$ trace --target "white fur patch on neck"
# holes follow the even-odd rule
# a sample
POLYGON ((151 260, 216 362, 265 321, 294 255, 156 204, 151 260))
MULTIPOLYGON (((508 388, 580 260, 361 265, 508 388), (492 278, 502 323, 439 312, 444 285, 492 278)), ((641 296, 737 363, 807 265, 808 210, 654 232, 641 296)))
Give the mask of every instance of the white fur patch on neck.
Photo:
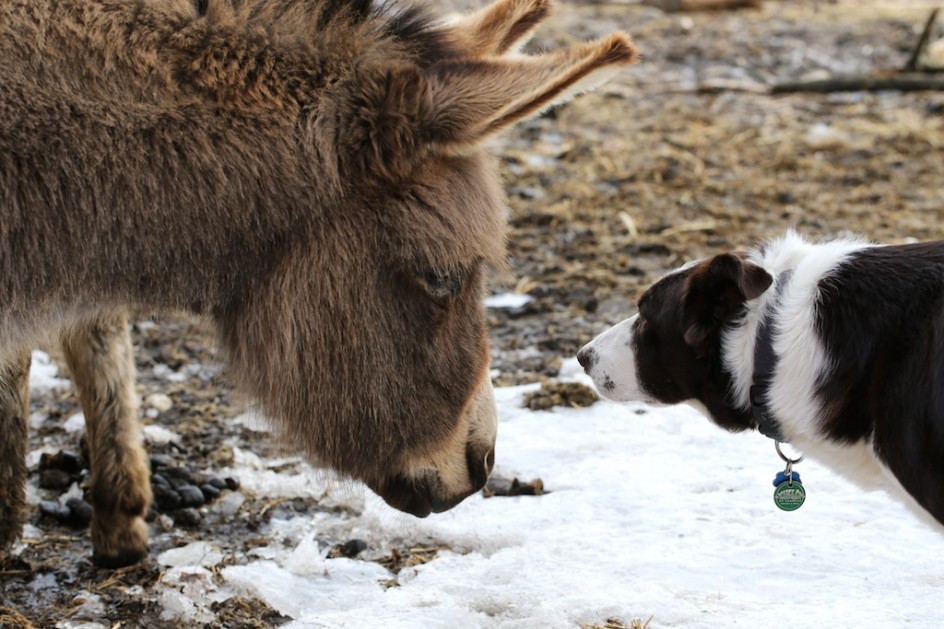
MULTIPOLYGON (((815 395, 816 382, 831 366, 815 331, 816 308, 819 283, 838 267, 851 253, 872 245, 859 240, 845 239, 816 244, 806 241, 791 230, 783 236, 767 243, 765 247, 750 252, 747 259, 761 266, 776 279, 785 271, 791 269, 795 272, 780 298, 780 303, 774 316, 775 326, 772 347, 779 358, 768 395, 769 408, 780 423, 784 435, 789 442, 800 435, 811 437, 818 434, 821 409, 815 395)), ((755 344, 758 325, 769 300, 775 297, 773 286, 757 299, 747 303, 748 310, 741 325, 726 332, 722 340, 724 366, 732 375, 732 398, 742 409, 750 408, 749 391, 753 377, 755 344)))

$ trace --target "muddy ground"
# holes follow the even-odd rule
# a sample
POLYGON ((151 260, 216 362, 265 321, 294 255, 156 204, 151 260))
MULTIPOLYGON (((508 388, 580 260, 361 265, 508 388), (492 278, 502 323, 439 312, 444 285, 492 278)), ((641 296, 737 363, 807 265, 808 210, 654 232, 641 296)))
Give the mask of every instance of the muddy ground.
MULTIPOLYGON (((560 362, 608 325, 632 313, 634 300, 644 286, 687 259, 753 245, 790 227, 815 238, 857 234, 882 242, 943 238, 944 93, 863 92, 769 95, 771 85, 798 79, 894 71, 905 64, 933 3, 904 0, 767 0, 760 9, 720 13, 667 14, 655 8, 629 3, 557 2, 555 17, 537 33, 533 47, 553 48, 621 29, 632 34, 645 58, 598 92, 520 127, 496 142, 511 203, 509 270, 492 277, 493 292, 519 291, 535 299, 519 309, 489 311, 497 385, 553 380, 560 362)), ((260 525, 285 510, 301 513, 327 508, 305 499, 272 503, 251 495, 237 516, 222 522, 197 510, 197 517, 156 517, 150 561, 118 572, 93 568, 87 531, 71 528, 34 509, 29 522, 45 534, 30 539, 16 556, 0 562, 0 626, 44 627, 63 622, 94 622, 101 626, 159 626, 160 604, 150 587, 161 577, 155 554, 196 539, 213 540, 235 556, 265 542, 260 525), (36 587, 37 574, 55 576, 56 588, 36 587), (95 594, 102 605, 86 605, 78 592, 95 594)), ((280 451, 277 445, 231 419, 245 409, 213 365, 213 344, 199 324, 164 315, 134 325, 142 397, 157 393, 169 395, 171 407, 144 422, 170 428, 183 436, 181 443, 152 446, 153 451, 201 473, 227 466, 232 442, 266 456, 280 451), (179 382, 167 382, 167 369, 183 375, 179 382)), ((80 450, 61 422, 79 410, 72 391, 36 396, 32 411, 51 416, 33 435, 31 445, 80 450)), ((231 599, 219 605, 213 627, 274 627, 283 619, 257 600, 231 599)), ((373 558, 396 568, 399 562, 422 561, 436 550, 396 549, 373 558)), ((54 490, 36 490, 40 497, 56 498, 54 490)), ((31 482, 38 483, 39 470, 32 467, 31 482)))

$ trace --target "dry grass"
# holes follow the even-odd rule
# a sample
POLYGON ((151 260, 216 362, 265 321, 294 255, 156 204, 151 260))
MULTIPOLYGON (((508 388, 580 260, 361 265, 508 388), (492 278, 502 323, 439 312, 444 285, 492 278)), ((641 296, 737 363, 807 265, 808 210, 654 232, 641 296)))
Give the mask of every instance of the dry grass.
POLYGON ((0 627, 7 629, 38 629, 30 620, 15 609, 6 606, 0 605, 0 627))

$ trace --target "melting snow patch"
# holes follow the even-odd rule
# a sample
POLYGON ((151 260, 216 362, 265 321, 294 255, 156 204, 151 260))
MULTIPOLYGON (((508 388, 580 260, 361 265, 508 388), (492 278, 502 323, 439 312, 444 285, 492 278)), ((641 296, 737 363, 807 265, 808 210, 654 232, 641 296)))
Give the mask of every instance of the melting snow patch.
POLYGON ((150 424, 143 427, 142 432, 147 443, 155 445, 164 445, 171 442, 179 442, 180 436, 176 433, 159 425, 150 424))
POLYGON ((523 307, 534 300, 530 295, 519 293, 503 293, 490 296, 485 299, 485 305, 490 308, 501 309, 515 309, 523 307))
POLYGON ((32 359, 29 377, 29 385, 31 392, 38 393, 46 392, 53 389, 71 388, 71 380, 58 377, 59 367, 53 363, 49 355, 44 352, 35 349, 32 353, 32 359))
POLYGON ((84 414, 79 412, 72 415, 64 422, 63 427, 66 432, 72 434, 80 433, 85 431, 86 424, 84 414))
POLYGON ((198 566, 211 567, 223 560, 223 552, 217 547, 207 542, 200 541, 164 551, 156 558, 160 564, 171 567, 192 566, 198 566))

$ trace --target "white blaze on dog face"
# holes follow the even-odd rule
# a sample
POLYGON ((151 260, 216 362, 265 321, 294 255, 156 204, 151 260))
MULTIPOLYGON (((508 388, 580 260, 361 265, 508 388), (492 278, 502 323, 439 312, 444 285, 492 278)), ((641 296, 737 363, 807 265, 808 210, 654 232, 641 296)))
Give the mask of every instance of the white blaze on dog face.
MULTIPOLYGON (((705 404, 716 381, 712 375, 720 370, 720 341, 722 328, 742 309, 747 298, 754 298, 770 285, 770 276, 759 267, 747 263, 738 255, 723 254, 710 259, 687 265, 665 276, 646 291, 638 302, 639 314, 600 335, 578 353, 578 359, 604 397, 618 401, 643 401, 649 403, 674 404, 695 400, 705 404)), ((717 422, 728 427, 726 419, 715 416, 717 422)))
POLYGON ((608 329, 582 348, 578 354, 578 359, 592 379, 597 390, 606 398, 616 401, 626 402, 631 401, 651 401, 638 382, 634 349, 633 334, 639 316, 636 315, 608 329))

